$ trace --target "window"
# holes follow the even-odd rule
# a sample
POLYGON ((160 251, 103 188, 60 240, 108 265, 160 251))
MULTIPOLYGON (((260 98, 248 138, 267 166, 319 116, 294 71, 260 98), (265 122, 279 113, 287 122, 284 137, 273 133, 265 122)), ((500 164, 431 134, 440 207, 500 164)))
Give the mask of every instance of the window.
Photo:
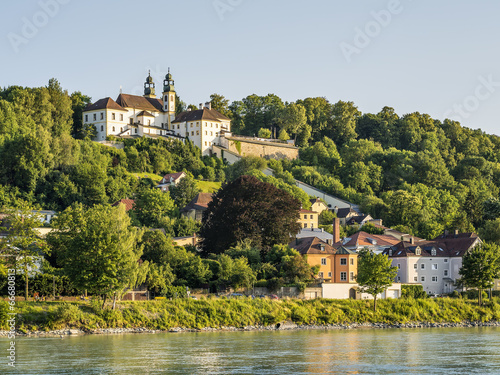
POLYGON ((133 124, 133 118, 130 118, 130 124, 133 124))
POLYGON ((448 270, 444 270, 444 275, 445 277, 448 276, 448 270))
POLYGON ((340 280, 343 281, 347 281, 347 273, 345 272, 340 272, 340 280))
POLYGON ((393 251, 391 248, 389 251, 389 256, 392 256, 393 255, 393 251))
POLYGON ((417 255, 421 255, 421 250, 418 246, 415 251, 416 256, 417 255))
POLYGON ((213 127, 213 123, 210 123, 210 127, 213 127))
POLYGON ((438 268, 438 264, 432 264, 431 267, 432 270, 437 270, 438 268))
POLYGON ((85 115, 85 122, 88 122, 88 115, 85 115))
POLYGON ((208 135, 208 131, 205 131, 205 135, 208 135))
POLYGON ((207 142, 205 140, 205 146, 207 146, 207 142))
POLYGON ((102 128, 104 128, 102 124, 101 127, 101 131, 105 130, 102 128))
POLYGON ((194 131, 193 132, 192 130, 191 135, 194 136, 194 131))
POLYGON ((103 120, 104 119, 104 115, 101 111, 100 115, 100 119, 103 120))
POLYGON ((177 129, 181 128, 180 127, 179 123, 177 126, 177 129))
POLYGON ((398 275, 397 280, 398 283, 399 281, 400 283, 401 279, 398 275))
POLYGON ((216 124, 216 128, 218 128, 218 124, 216 124))
POLYGON ((325 258, 321 258, 321 265, 326 265, 327 263, 327 259, 325 258))
POLYGON ((341 258, 340 261, 340 265, 347 265, 347 258, 341 258))
POLYGON ((220 134, 217 132, 214 134, 217 136, 220 134))
POLYGON ((310 215, 310 219, 313 219, 313 215, 310 215))
POLYGON ((191 129, 193 127, 193 123, 191 123, 190 125, 191 129))
POLYGON ((112 120, 115 120, 115 113, 112 113, 112 120))
POLYGON ((421 276, 421 282, 425 282, 425 276, 421 276))
POLYGON ((197 130, 196 133, 196 135, 199 135, 199 130, 197 130))
POLYGON ((415 270, 416 268, 417 270, 418 266, 415 262, 414 267, 415 270))
POLYGON ((350 265, 354 265, 354 259, 352 258, 350 258, 350 265))
POLYGON ((123 128, 121 126, 120 131, 121 132, 123 132, 123 128))
POLYGON ((304 228, 307 228, 307 223, 304 223, 304 228))
POLYGON ((431 252, 431 256, 436 256, 436 249, 434 248, 432 248, 431 252))
POLYGON ((196 122, 196 125, 199 126, 199 122, 196 122))
POLYGON ((96 121, 96 114, 93 114, 93 120, 96 121))
POLYGON ((113 125, 112 129, 113 133, 115 131, 115 127, 113 125))
POLYGON ((174 99, 174 96, 172 94, 171 96, 171 100, 173 103, 174 99))
POLYGON ((307 215, 304 215, 304 219, 307 219, 307 215))
POLYGON ((148 125, 151 125, 151 120, 148 120, 148 125))
POLYGON ((432 282, 436 282, 437 284, 438 280, 438 277, 436 276, 432 276, 432 282))
POLYGON ((213 136, 213 132, 211 130, 210 135, 213 136))
POLYGON ((135 128, 135 132, 137 135, 138 130, 139 129, 135 128))
POLYGON ((444 259, 444 263, 447 263, 448 261, 448 259, 444 259))
POLYGON ((401 269, 401 266, 398 262, 397 267, 399 269, 401 269))
POLYGON ((350 281, 355 281, 354 272, 350 272, 350 281))
POLYGON ((425 268, 425 264, 422 263, 421 265, 421 269, 424 270, 425 268))
POLYGON ((328 272, 328 277, 331 278, 332 277, 332 273, 330 272, 328 272))
POLYGON ((318 275, 320 278, 323 278, 323 272, 319 272, 318 275))
POLYGON ((414 276, 414 281, 417 282, 418 282, 418 276, 414 276))
POLYGON ((123 114, 120 114, 120 121, 123 121, 123 114))

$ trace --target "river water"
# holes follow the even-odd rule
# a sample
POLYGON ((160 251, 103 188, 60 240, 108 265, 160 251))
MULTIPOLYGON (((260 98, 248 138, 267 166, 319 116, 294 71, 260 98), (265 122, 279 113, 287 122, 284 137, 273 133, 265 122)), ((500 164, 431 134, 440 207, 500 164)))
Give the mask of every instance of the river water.
MULTIPOLYGON (((478 327, 472 328, 385 329, 229 332, 205 333, 176 333, 68 336, 63 338, 16 338, 16 369, 7 366, 8 359, 2 354, 0 361, 0 374, 222 374, 456 374, 500 374, 500 327, 478 327)), ((8 353, 8 339, 0 338, 1 352, 8 353)))

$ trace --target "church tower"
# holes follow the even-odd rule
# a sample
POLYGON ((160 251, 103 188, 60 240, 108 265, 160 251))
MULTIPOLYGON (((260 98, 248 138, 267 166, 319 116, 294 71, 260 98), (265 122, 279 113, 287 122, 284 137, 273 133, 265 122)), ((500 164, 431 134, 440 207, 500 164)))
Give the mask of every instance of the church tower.
POLYGON ((169 67, 168 72, 163 83, 164 87, 163 88, 163 100, 164 110, 167 114, 168 120, 168 129, 171 129, 171 124, 175 117, 175 113, 176 107, 174 81, 170 73, 170 69, 169 67))
POLYGON ((149 73, 144 84, 144 97, 151 98, 156 98, 155 91, 155 85, 149 71, 149 73))

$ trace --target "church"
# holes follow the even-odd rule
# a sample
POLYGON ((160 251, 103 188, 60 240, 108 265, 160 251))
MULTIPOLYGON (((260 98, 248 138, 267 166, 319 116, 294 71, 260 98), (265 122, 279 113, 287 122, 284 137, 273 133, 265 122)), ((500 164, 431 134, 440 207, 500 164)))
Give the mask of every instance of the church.
POLYGON ((116 100, 109 97, 101 99, 87 106, 83 112, 83 124, 88 125, 94 125, 96 130, 95 141, 105 141, 108 136, 123 138, 149 137, 154 138, 171 138, 183 140, 188 139, 201 149, 203 155, 209 155, 213 145, 220 145, 221 135, 230 135, 231 127, 230 119, 211 107, 211 102, 201 103, 198 110, 187 110, 176 115, 176 98, 173 78, 169 70, 163 82, 163 92, 161 98, 157 98, 155 92, 155 83, 149 73, 144 84, 144 96, 139 96, 120 93, 116 100))

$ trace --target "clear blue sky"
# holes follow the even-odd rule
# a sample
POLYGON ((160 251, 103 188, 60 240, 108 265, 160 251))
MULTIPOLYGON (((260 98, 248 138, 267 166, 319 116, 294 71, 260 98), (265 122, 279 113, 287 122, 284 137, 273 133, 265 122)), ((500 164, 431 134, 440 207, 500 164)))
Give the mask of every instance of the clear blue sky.
POLYGON ((363 113, 376 113, 384 106, 392 106, 399 115, 419 111, 441 120, 446 116, 460 120, 464 126, 500 135, 500 73, 499 22, 500 2, 491 0, 478 2, 455 0, 433 1, 399 0, 384 1, 320 0, 201 0, 171 1, 163 0, 131 1, 24 0, 4 2, 0 16, 1 85, 42 86, 53 76, 70 92, 79 90, 96 100, 108 96, 116 98, 122 85, 124 93, 140 94, 149 68, 161 92, 161 81, 169 66, 174 77, 176 90, 184 102, 195 104, 206 101, 211 93, 217 92, 234 101, 253 93, 260 95, 274 93, 286 101, 322 95, 332 102, 340 100, 353 101, 363 113), (38 24, 33 31, 26 22, 38 24))

